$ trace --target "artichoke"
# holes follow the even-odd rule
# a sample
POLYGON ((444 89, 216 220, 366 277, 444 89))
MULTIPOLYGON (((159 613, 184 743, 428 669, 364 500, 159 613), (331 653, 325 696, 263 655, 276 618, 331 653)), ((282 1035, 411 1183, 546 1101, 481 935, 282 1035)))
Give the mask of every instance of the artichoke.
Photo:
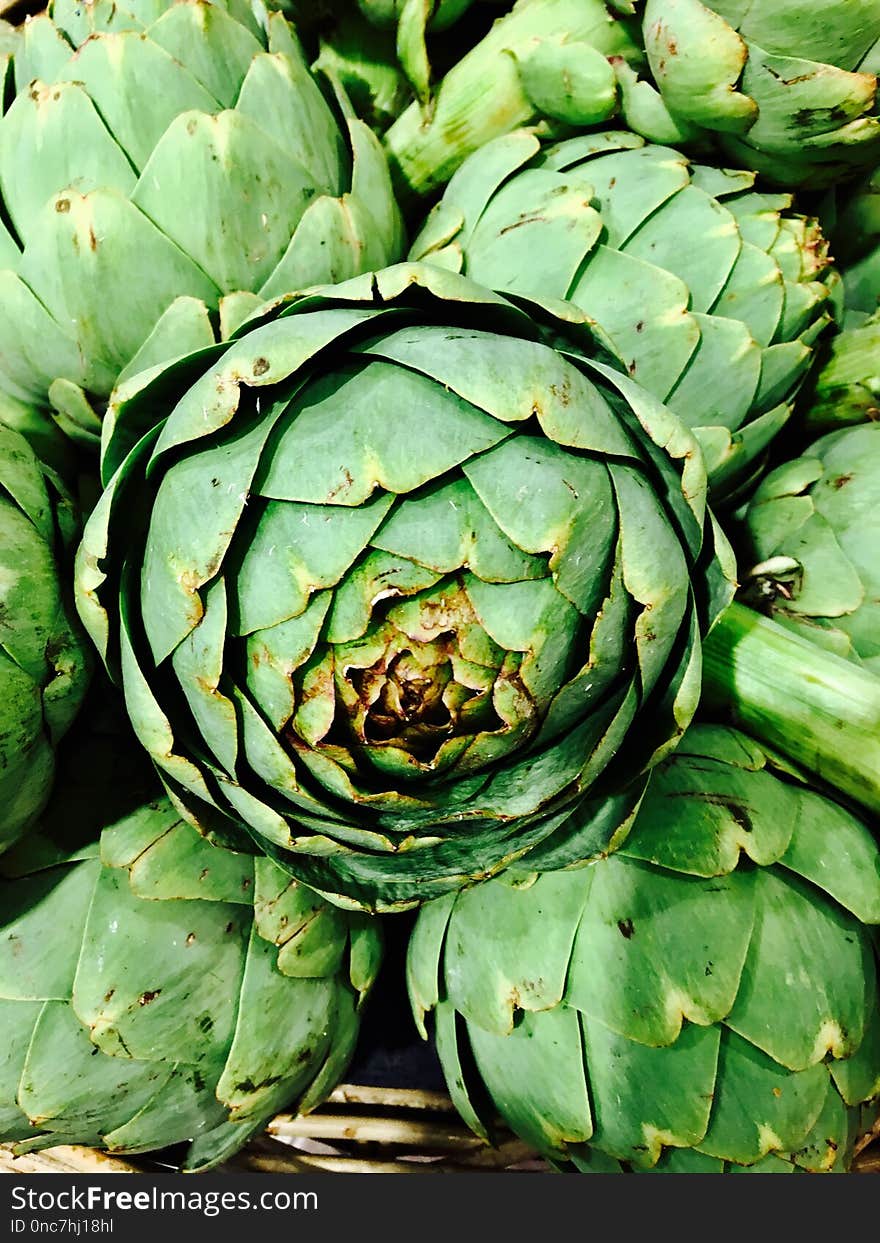
POLYGON ((9 855, 15 875, 0 882, 0 1019, 4 1036, 0 1097, 0 1139, 24 1151, 77 1142, 132 1154, 187 1141, 185 1169, 204 1169, 232 1155, 282 1106, 308 1110, 329 1094, 346 1067, 358 1032, 358 1007, 374 978, 380 951, 378 928, 364 916, 348 915, 329 906, 270 862, 210 845, 181 820, 166 798, 138 806, 104 829, 98 844, 65 853, 37 849, 37 864, 9 855))
POLYGON ((671 120, 716 132, 725 150, 740 166, 757 170, 778 184, 824 187, 877 162, 880 151, 880 125, 876 113, 876 45, 880 39, 880 7, 875 0, 755 0, 646 0, 642 17, 643 38, 651 72, 671 120))
POLYGON ((748 592, 775 620, 798 629, 809 639, 880 674, 880 423, 870 423, 839 430, 817 440, 802 456, 775 469, 760 483, 743 517, 746 563, 752 567, 745 575, 748 592))
POLYGON ((410 945, 407 980, 417 1021, 434 1011, 438 1048, 449 1088, 463 1117, 484 1137, 494 1108, 526 1140, 567 1169, 626 1168, 693 1172, 839 1170, 848 1165, 862 1105, 880 1094, 880 1012, 870 926, 880 922, 880 851, 865 824, 833 802, 773 771, 760 747, 731 729, 701 726, 691 729, 676 754, 656 769, 633 830, 618 854, 584 868, 510 880, 512 874, 437 900, 420 911, 410 945))
POLYGON ((231 342, 120 389, 105 423, 104 493, 90 519, 77 558, 78 603, 86 627, 123 687, 132 723, 181 809, 207 833, 244 825, 278 862, 333 901, 383 910, 403 909, 473 878, 494 873, 541 843, 579 859, 604 850, 623 832, 648 768, 681 736, 695 710, 700 678, 700 637, 732 594, 729 549, 705 512, 705 473, 694 440, 672 414, 625 377, 565 345, 566 320, 536 318, 466 279, 425 265, 400 265, 267 309, 231 342))
POLYGON ((97 442, 107 396, 126 374, 213 343, 218 329, 223 337, 260 301, 292 289, 346 277, 400 258, 401 230, 384 156, 374 134, 325 98, 307 69, 292 30, 282 16, 237 0, 130 0, 127 7, 113 0, 55 0, 48 14, 29 21, 13 65, 17 94, 0 121, 0 391, 15 400, 52 409, 67 433, 88 444, 97 442))
POLYGON ((630 0, 614 0, 609 7, 603 0, 517 0, 509 14, 497 20, 487 35, 446 73, 433 94, 427 113, 420 101, 414 101, 389 130, 384 140, 400 196, 417 198, 443 186, 466 158, 484 144, 519 127, 536 122, 553 127, 597 125, 611 117, 618 107, 620 66, 640 66, 644 58, 633 19, 622 15, 633 11, 630 0))
POLYGON ((89 646, 76 617, 66 580, 73 558, 73 545, 78 535, 78 520, 72 501, 56 475, 39 461, 23 436, 0 424, 0 852, 6 849, 31 826, 50 796, 55 764, 55 749, 77 713, 87 685, 90 669, 89 646))
POLYGON ((533 132, 519 131, 487 144, 461 167, 412 246, 411 258, 439 263, 493 288, 545 299, 571 299, 601 326, 627 373, 667 404, 695 431, 705 455, 714 497, 742 484, 791 413, 793 400, 812 359, 814 342, 830 319, 831 276, 825 240, 816 221, 791 211, 791 197, 755 191, 753 174, 691 165, 681 153, 623 132, 588 134, 543 150, 533 132))

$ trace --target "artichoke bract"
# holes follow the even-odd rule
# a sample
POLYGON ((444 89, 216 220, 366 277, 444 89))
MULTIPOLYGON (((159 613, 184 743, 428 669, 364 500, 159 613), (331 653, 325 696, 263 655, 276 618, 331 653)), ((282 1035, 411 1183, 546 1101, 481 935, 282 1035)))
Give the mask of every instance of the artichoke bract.
POLYGON ((16 95, 0 121, 0 390, 13 399, 50 408, 67 433, 88 444, 97 442, 106 398, 124 375, 213 343, 263 299, 318 283, 343 279, 400 258, 401 227, 381 146, 367 126, 324 95, 305 64, 292 29, 281 15, 235 0, 134 0, 130 2, 57 0, 48 14, 28 21, 14 64, 16 95))
POLYGON ((459 276, 424 265, 400 265, 269 309, 209 360, 203 354, 120 389, 105 425, 104 490, 78 552, 78 607, 110 670, 119 671, 135 729, 179 803, 206 832, 222 831, 230 816, 291 872, 335 901, 396 910, 500 868, 549 839, 575 859, 606 850, 623 830, 644 784, 639 776, 683 734, 699 694, 701 635, 730 598, 733 573, 728 547, 705 509, 706 476, 695 441, 673 415, 625 377, 565 345, 566 320, 537 317, 459 276), (595 802, 600 785, 619 797, 595 802))
POLYGON ((583 868, 509 881, 505 876, 425 905, 409 943, 408 982, 417 1022, 433 1011, 438 1048, 450 1092, 465 1120, 484 1137, 496 1110, 526 1142, 570 1168, 707 1172, 845 1169, 851 1156, 862 1105, 880 1094, 880 1019, 871 926, 880 923, 880 853, 868 826, 832 801, 773 772, 758 744, 723 726, 698 726, 691 729, 676 753, 656 769, 628 841, 615 855, 583 868))
POLYGON ((90 647, 77 619, 67 580, 79 528, 74 504, 55 474, 39 461, 22 435, 0 424, 0 852, 6 849, 30 827, 50 796, 55 765, 55 749, 77 713, 87 686, 91 667, 90 647))
POLYGON ((372 984, 381 952, 378 927, 367 917, 340 913, 267 860, 213 846, 182 821, 167 799, 161 798, 132 810, 104 830, 99 843, 53 861, 45 855, 37 869, 17 868, 15 877, 0 882, 0 1021, 5 1038, 0 1083, 0 1142, 16 1142, 20 1152, 74 1142, 130 1154, 187 1142, 184 1169, 206 1169, 236 1152, 277 1110, 291 1105, 306 1112, 329 1094, 344 1071, 357 1038, 359 1003, 372 984))
POLYGON ((749 592, 775 620, 798 629, 806 638, 880 673, 880 423, 871 423, 839 430, 819 439, 799 457, 776 468, 760 483, 743 518, 745 560, 743 574, 749 592))
POLYGON ((736 162, 788 187, 799 185, 822 188, 877 162, 880 151, 880 125, 876 109, 876 46, 880 37, 880 7, 873 0, 765 0, 646 0, 642 16, 643 37, 651 73, 672 119, 714 132, 736 162))
POLYGON ((694 430, 704 452, 714 497, 747 480, 769 443, 789 418, 794 397, 813 358, 815 340, 830 321, 832 279, 825 240, 816 221, 791 211, 791 196, 759 192, 752 173, 694 166, 680 152, 622 131, 584 135, 544 149, 531 131, 518 131, 486 145, 461 167, 413 243, 410 258, 442 264, 492 288, 573 301, 600 325, 629 375, 666 403, 694 430))

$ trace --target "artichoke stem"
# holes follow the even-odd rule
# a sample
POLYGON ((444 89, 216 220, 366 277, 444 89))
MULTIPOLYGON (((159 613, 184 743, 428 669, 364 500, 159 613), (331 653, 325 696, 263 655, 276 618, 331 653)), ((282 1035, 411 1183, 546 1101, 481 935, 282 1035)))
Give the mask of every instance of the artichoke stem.
POLYGON ((804 770, 874 812, 880 812, 880 678, 860 666, 824 650, 739 603, 733 603, 722 616, 704 643, 704 708, 720 713, 804 770))

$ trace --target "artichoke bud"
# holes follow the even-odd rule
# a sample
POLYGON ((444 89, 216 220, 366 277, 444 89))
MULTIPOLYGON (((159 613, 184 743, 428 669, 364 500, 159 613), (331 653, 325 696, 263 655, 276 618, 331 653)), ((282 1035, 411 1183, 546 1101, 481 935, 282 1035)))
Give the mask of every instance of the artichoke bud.
POLYGON ((395 122, 386 134, 386 146, 399 194, 417 198, 443 186, 467 157, 492 140, 524 125, 591 124, 610 117, 617 104, 617 86, 611 61, 619 56, 636 65, 644 60, 636 23, 622 15, 633 12, 630 4, 616 4, 613 13, 603 0, 519 0, 510 11, 497 20, 483 39, 451 67, 432 91, 428 113, 417 99, 395 122))
MULTIPOLYGON (((542 145, 533 132, 521 129, 489 143, 462 165, 412 244, 411 258, 454 267, 491 288, 543 300, 569 300, 588 317, 590 341, 601 335, 620 368, 673 409, 691 427, 703 450, 715 502, 727 501, 749 487, 772 442, 786 424, 815 353, 816 342, 832 319, 837 279, 830 267, 828 244, 817 221, 794 212, 788 195, 768 195, 756 189, 754 174, 693 164, 675 148, 647 142, 631 131, 586 132, 555 145, 542 145), (730 381, 721 387, 714 380, 720 366, 730 381)), ((617 65, 622 82, 628 81, 625 67, 617 65)))
POLYGON ((309 71, 294 33, 281 14, 230 0, 162 0, 147 11, 102 0, 84 6, 57 0, 46 13, 28 22, 14 56, 15 96, 0 121, 0 189, 5 221, 0 262, 0 392, 54 414, 60 427, 82 446, 97 448, 108 396, 122 377, 203 346, 205 325, 228 332, 241 320, 227 310, 249 296, 256 302, 319 282, 347 278, 400 257, 402 232, 379 139, 309 71), (177 314, 182 300, 201 309, 201 316, 177 314))
POLYGON ((741 167, 753 168, 779 185, 826 188, 876 162, 880 141, 880 123, 876 115, 875 45, 880 37, 880 12, 873 0, 818 0, 806 7, 798 0, 759 0, 747 5, 731 5, 724 0, 646 0, 641 22, 650 69, 671 116, 718 133, 722 145, 741 167))
POLYGON ((477 1133, 487 1138, 499 1114, 521 1138, 566 1170, 818 1172, 847 1169, 861 1127, 871 1124, 880 1087, 880 1012, 873 938, 880 918, 879 848, 865 822, 776 767, 757 743, 725 726, 691 726, 677 753, 656 768, 628 840, 618 852, 585 868, 545 872, 517 887, 497 878, 423 906, 410 941, 407 975, 414 1015, 422 1029, 431 1014, 447 1083, 459 1112, 477 1133))
POLYGON ((788 556, 769 557, 769 559, 750 568, 743 576, 746 584, 743 593, 743 599, 751 601, 753 606, 755 600, 771 600, 782 594, 787 600, 798 593, 803 575, 803 568, 800 562, 788 556))
POLYGON ((495 873, 548 838, 584 858, 618 841, 644 785, 641 775, 677 740, 696 705, 700 636, 731 596, 732 566, 705 510, 705 475, 692 437, 666 410, 623 377, 571 348, 571 323, 536 305, 530 315, 458 275, 413 263, 261 309, 226 347, 135 378, 117 395, 105 424, 104 491, 77 558, 80 613, 124 690, 133 725, 188 818, 206 832, 246 827, 261 847, 295 875, 341 904, 396 911, 475 876, 495 873), (621 797, 618 805, 591 801, 600 777, 621 797))
MULTIPOLYGON (((820 366, 813 375, 808 394, 802 403, 800 415, 808 431, 816 433, 829 432, 847 425, 880 420, 880 311, 868 316, 856 311, 850 311, 844 316, 843 327, 829 342, 820 366)), ((879 281, 872 299, 876 303, 880 287, 879 281)), ((845 288, 848 294, 851 287, 848 281, 845 288)))
POLYGON ((313 1108, 335 1087, 351 1055, 359 1026, 358 1009, 377 971, 381 948, 378 926, 335 910, 266 860, 212 846, 186 825, 166 798, 135 806, 102 829, 100 840, 66 858, 40 857, 38 840, 28 844, 35 867, 16 867, 14 881, 0 881, 3 914, 0 959, 0 995, 6 1072, 0 1092, 0 1139, 25 1152, 65 1143, 80 1143, 131 1154, 186 1142, 185 1170, 207 1169, 231 1156, 282 1107, 313 1108))

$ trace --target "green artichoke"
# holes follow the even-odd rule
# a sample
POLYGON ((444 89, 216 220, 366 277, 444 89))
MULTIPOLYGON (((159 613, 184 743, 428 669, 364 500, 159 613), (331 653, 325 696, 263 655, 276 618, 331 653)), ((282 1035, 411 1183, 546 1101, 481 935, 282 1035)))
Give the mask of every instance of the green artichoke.
POLYGON ((0 424, 0 853, 7 848, 29 828, 49 798, 53 778, 56 746, 74 719, 87 686, 90 669, 89 646, 76 618, 64 571, 71 569, 74 543, 79 533, 77 516, 72 501, 55 474, 40 463, 22 435, 0 424))
POLYGON ((507 876, 440 899, 420 911, 410 945, 407 980, 417 1021, 434 1011, 438 1048, 450 1091, 465 1120, 483 1136, 495 1109, 525 1139, 556 1162, 580 1169, 628 1168, 694 1172, 840 1170, 848 1164, 862 1104, 880 1094, 880 1010, 870 927, 880 922, 880 851, 867 827, 842 807, 771 770, 761 748, 733 730, 704 726, 691 729, 676 754, 656 769, 633 830, 618 853, 587 868, 541 874, 518 883, 507 876))
POLYGON ((107 397, 116 383, 130 373, 214 343, 265 298, 323 281, 341 280, 400 257, 401 231, 384 156, 372 131, 324 98, 284 17, 240 0, 130 0, 126 7, 113 0, 55 0, 48 14, 29 21, 13 65, 17 94, 0 121, 0 390, 12 399, 52 409, 66 431, 86 443, 96 442, 107 397))
POLYGON ((516 291, 534 298, 571 299, 601 327, 628 374, 672 408, 694 431, 704 452, 715 498, 744 481, 791 413, 793 400, 813 357, 813 344, 830 319, 832 280, 825 241, 816 221, 791 211, 791 196, 756 192, 753 174, 690 165, 684 155, 622 131, 584 135, 543 150, 534 134, 523 129, 486 145, 461 167, 412 246, 411 258, 439 263, 495 289, 516 291))
POLYGON ((553 127, 594 125, 607 120, 617 110, 619 99, 618 76, 624 65, 640 66, 644 60, 636 22, 622 15, 633 11, 630 0, 613 0, 609 7, 603 0, 517 0, 509 14, 496 21, 487 35, 446 73, 434 92, 427 113, 420 101, 413 102, 388 131, 385 142, 399 194, 404 198, 423 196, 443 186, 466 158, 484 144, 519 127, 536 122, 553 127))
POLYGON ((502 868, 542 842, 578 860, 604 850, 623 833, 649 767, 677 741, 691 719, 699 692, 701 635, 730 597, 733 569, 726 543, 705 511, 706 472, 688 429, 633 382, 565 345, 566 320, 537 318, 463 278, 426 265, 400 265, 268 310, 210 358, 203 353, 119 391, 105 424, 104 493, 90 519, 77 558, 80 615, 112 671, 120 675, 133 725, 179 805, 206 832, 241 823, 282 866, 336 902, 383 910, 400 909, 502 868))
POLYGON ((15 857, 15 877, 0 882, 0 1024, 5 1035, 0 1078, 0 1139, 26 1151, 63 1143, 81 1143, 130 1154, 188 1141, 185 1169, 208 1168, 233 1154, 283 1106, 309 1110, 331 1091, 346 1067, 358 1032, 358 1007, 374 978, 381 948, 376 924, 332 908, 266 860, 212 846, 181 820, 165 798, 138 807, 104 829, 99 844, 53 859, 44 851, 35 869, 15 857))
POLYGON ((809 639, 880 674, 880 423, 870 423, 836 431, 816 441, 802 456, 775 469, 759 485, 744 515, 744 576, 749 595, 779 622, 799 629, 809 639))
POLYGON ((646 0, 642 17, 643 38, 651 72, 671 120, 715 132, 727 153, 741 166, 754 169, 788 188, 798 185, 824 187, 877 162, 880 151, 880 125, 876 112, 876 45, 880 39, 880 5, 871 0, 731 0, 646 0))

